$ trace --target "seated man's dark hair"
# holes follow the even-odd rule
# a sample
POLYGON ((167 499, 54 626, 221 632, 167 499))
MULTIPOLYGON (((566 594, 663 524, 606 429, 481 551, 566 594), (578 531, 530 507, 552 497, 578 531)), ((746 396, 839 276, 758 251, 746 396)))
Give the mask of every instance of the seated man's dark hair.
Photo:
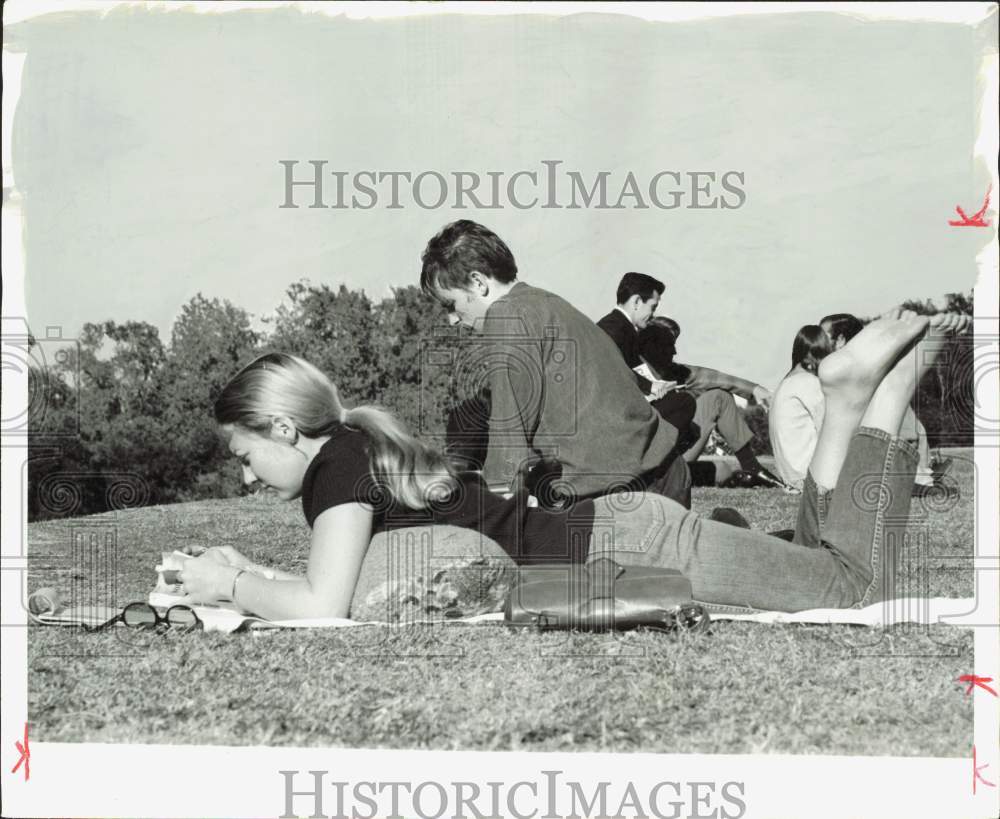
POLYGON ((849 341, 863 329, 864 325, 857 317, 851 314, 841 313, 827 315, 821 319, 820 325, 830 325, 830 338, 834 340, 842 336, 849 341))
POLYGON ((661 327, 668 331, 675 342, 679 336, 681 329, 678 323, 674 320, 666 316, 653 316, 649 321, 647 327, 652 326, 661 327))
POLYGON ((634 295, 638 294, 643 302, 648 301, 654 293, 662 295, 665 288, 664 283, 648 275, 634 272, 627 272, 623 276, 618 286, 616 297, 619 305, 624 304, 634 295))
POLYGON ((796 365, 801 364, 804 370, 813 374, 817 373, 819 362, 833 351, 833 342, 820 325, 807 325, 800 328, 793 342, 792 359, 792 370, 796 365))
POLYGON ((664 316, 653 316, 646 327, 639 332, 640 355, 660 379, 685 383, 691 375, 691 370, 682 364, 675 362, 676 348, 675 343, 681 327, 672 319, 664 316))
POLYGON ((459 220, 446 225, 428 243, 422 256, 421 289, 433 297, 439 289, 453 289, 468 286, 471 272, 476 271, 498 282, 507 283, 514 281, 517 276, 517 269, 513 255, 505 243, 494 233, 484 226, 470 220, 459 220))

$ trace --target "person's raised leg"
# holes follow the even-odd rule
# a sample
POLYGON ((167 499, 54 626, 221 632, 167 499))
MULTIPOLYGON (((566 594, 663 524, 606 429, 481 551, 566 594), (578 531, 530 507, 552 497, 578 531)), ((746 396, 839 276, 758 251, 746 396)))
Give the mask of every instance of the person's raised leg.
POLYGON ((916 487, 923 487, 928 488, 934 486, 934 474, 930 462, 930 454, 926 430, 914 412, 912 406, 908 406, 904 414, 899 433, 900 437, 912 443, 917 447, 919 454, 919 459, 915 481, 916 487))
MULTIPOLYGON (((819 488, 829 490, 835 487, 854 433, 860 425, 871 400, 884 377, 919 334, 926 328, 928 319, 906 311, 894 311, 871 322, 844 347, 823 359, 818 372, 826 403, 824 418, 809 471, 819 488)), ((892 434, 898 433, 899 423, 898 418, 892 434)))
POLYGON ((900 424, 920 379, 933 364, 944 346, 943 336, 963 329, 968 324, 965 316, 941 315, 931 318, 907 316, 899 321, 909 328, 920 327, 920 331, 905 346, 893 367, 884 376, 872 396, 848 448, 829 507, 823 538, 853 566, 865 587, 859 605, 891 597, 907 596, 896 585, 896 567, 905 542, 912 488, 918 455, 916 447, 899 436, 900 424))
POLYGON ((893 435, 900 434, 900 427, 904 417, 910 412, 910 401, 924 375, 934 364, 946 345, 948 337, 965 329, 969 323, 969 317, 951 313, 942 313, 930 317, 916 316, 909 319, 912 324, 921 323, 925 326, 902 353, 897 362, 881 381, 872 396, 861 420, 862 426, 884 430, 893 435))
POLYGON ((822 544, 822 530, 825 525, 833 492, 849 447, 869 402, 886 370, 891 366, 892 357, 902 354, 906 347, 885 346, 882 342, 893 339, 904 329, 904 325, 891 326, 889 322, 914 318, 915 314, 895 309, 873 322, 846 347, 820 364, 823 375, 821 381, 827 404, 819 440, 803 485, 793 541, 812 548, 819 548, 822 544), (869 370, 859 364, 876 364, 869 370), (874 359, 870 354, 881 351, 874 359))

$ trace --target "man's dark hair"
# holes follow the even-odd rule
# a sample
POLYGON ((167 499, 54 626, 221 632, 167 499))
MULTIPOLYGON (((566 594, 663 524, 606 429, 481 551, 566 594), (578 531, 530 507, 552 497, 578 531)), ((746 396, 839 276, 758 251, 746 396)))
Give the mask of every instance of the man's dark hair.
POLYGON ((646 327, 639 332, 639 354, 653 370, 659 378, 685 383, 691 375, 691 370, 682 364, 675 362, 676 350, 675 344, 680 328, 676 321, 664 316, 652 317, 646 327))
POLYGON ((616 297, 619 305, 623 304, 634 295, 639 295, 642 301, 648 301, 654 293, 662 295, 665 288, 664 283, 648 275, 634 272, 627 272, 623 276, 618 286, 616 297))
POLYGON ((517 269, 513 255, 505 243, 494 233, 484 226, 470 220, 459 220, 446 225, 429 241, 423 254, 420 284, 423 291, 434 297, 438 289, 452 289, 466 287, 470 281, 470 275, 474 270, 496 281, 506 283, 514 281, 517 276, 517 269))
POLYGON ((834 341, 841 336, 845 337, 845 341, 849 341, 863 329, 864 325, 857 317, 851 314, 842 313, 828 315, 821 319, 820 325, 829 325, 830 329, 830 338, 834 341))
POLYGON ((792 357, 792 370, 797 365, 801 364, 804 370, 813 374, 817 373, 819 362, 833 351, 833 337, 827 335, 820 325, 806 325, 799 330, 793 342, 792 357))

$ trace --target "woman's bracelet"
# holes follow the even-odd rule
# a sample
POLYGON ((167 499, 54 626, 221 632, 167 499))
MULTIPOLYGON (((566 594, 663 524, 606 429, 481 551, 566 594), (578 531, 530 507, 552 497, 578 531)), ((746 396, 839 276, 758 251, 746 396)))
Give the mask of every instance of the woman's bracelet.
POLYGON ((245 573, 246 573, 247 569, 241 568, 236 573, 233 580, 230 598, 231 602, 236 603, 236 596, 237 584, 240 577, 245 573))

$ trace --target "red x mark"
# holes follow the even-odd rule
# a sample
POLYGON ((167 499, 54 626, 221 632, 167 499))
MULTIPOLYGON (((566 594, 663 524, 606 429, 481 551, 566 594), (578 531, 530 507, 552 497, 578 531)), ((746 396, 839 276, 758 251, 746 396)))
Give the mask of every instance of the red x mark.
POLYGON ((973 793, 975 796, 976 790, 976 783, 977 779, 983 781, 988 787, 996 787, 995 783, 987 781, 979 772, 982 768, 989 767, 989 763, 978 766, 976 764, 976 747, 973 745, 973 763, 974 773, 972 785, 973 785, 973 793))
POLYGON ((19 741, 15 741, 15 746, 20 754, 20 758, 10 773, 15 773, 22 764, 24 764, 24 774, 25 782, 28 781, 30 774, 30 753, 28 737, 28 724, 25 722, 24 731, 24 740, 23 744, 19 741))
POLYGON ((997 691, 985 684, 994 680, 990 677, 979 677, 972 674, 970 675, 963 675, 957 678, 957 681, 969 683, 965 693, 970 694, 973 688, 977 686, 985 690, 994 696, 998 696, 997 691))
POLYGON ((970 226, 985 227, 989 226, 989 222, 986 221, 984 216, 989 204, 989 198, 991 190, 991 185, 987 191, 985 199, 982 208, 971 217, 967 216, 960 206, 956 206, 956 210, 961 218, 960 220, 949 220, 948 224, 952 226, 970 226))

